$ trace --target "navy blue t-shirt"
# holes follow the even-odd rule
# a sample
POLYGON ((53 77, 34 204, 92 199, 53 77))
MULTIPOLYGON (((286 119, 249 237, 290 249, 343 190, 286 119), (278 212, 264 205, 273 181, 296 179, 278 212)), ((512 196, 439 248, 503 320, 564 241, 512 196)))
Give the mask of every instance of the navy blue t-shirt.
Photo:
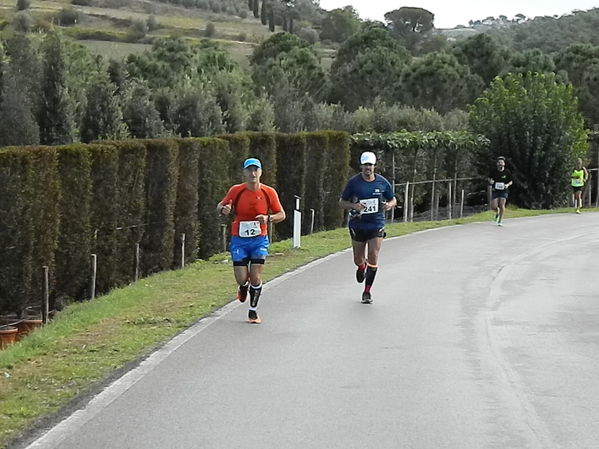
POLYGON ((381 175, 375 174, 375 179, 369 182, 364 180, 361 174, 358 174, 349 179, 341 196, 342 200, 356 203, 359 202, 365 204, 366 208, 361 214, 349 214, 353 217, 349 221, 349 227, 354 229, 358 228, 367 230, 372 229, 379 229, 385 226, 385 218, 383 200, 392 200, 394 196, 392 187, 388 180, 381 175))

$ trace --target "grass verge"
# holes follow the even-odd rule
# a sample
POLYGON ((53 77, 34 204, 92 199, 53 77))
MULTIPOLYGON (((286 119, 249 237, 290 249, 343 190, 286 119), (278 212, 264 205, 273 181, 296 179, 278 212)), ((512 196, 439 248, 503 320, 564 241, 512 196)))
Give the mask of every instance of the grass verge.
MULTIPOLYGON (((107 295, 92 302, 73 304, 59 314, 55 320, 18 343, 0 352, 0 447, 5 448, 10 441, 21 436, 39 420, 56 412, 83 393, 106 380, 112 373, 149 354, 158 346, 233 298, 235 289, 230 261, 227 254, 219 254, 206 261, 199 261, 181 270, 165 272, 141 280, 125 288, 117 289, 107 295)), ((265 281, 270 280, 309 262, 349 247, 350 241, 345 228, 302 237, 302 248, 293 250, 289 240, 272 244, 270 257, 265 273, 265 281)), ((386 229, 389 238, 438 227, 489 220, 492 214, 488 212, 462 219, 388 225, 386 229)), ((510 208, 508 216, 513 218, 573 211, 569 209, 547 211, 532 211, 510 208)))

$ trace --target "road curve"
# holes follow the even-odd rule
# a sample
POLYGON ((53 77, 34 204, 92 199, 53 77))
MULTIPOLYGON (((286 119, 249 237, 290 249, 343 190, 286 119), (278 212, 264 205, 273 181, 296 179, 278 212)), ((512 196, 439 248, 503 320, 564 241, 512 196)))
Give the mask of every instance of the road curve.
POLYGON ((444 228, 385 241, 371 305, 360 304, 361 287, 355 281, 351 253, 345 251, 272 282, 265 289, 261 306, 262 326, 245 324, 246 306, 230 305, 185 332, 93 399, 89 404, 25 447, 32 449, 122 449, 233 449, 375 448, 380 449, 597 448, 599 444, 599 281, 599 214, 587 213, 507 220, 502 229, 489 222, 444 228))

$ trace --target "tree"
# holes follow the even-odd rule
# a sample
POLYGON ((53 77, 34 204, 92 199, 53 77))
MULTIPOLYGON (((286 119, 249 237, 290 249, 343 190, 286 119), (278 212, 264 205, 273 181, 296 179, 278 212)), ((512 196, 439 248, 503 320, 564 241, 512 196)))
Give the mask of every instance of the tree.
POLYGON ((16 7, 17 11, 21 11, 29 9, 31 5, 31 0, 17 0, 16 5, 16 7))
POLYGON ((38 56, 35 52, 28 37, 21 33, 14 33, 6 42, 6 52, 10 62, 7 65, 7 69, 14 78, 15 82, 28 97, 28 104, 35 117, 38 115, 40 103, 42 67, 41 62, 38 56))
POLYGON ((415 59, 402 73, 401 81, 397 86, 397 98, 405 104, 417 107, 432 108, 441 113, 445 113, 456 108, 463 108, 477 97, 483 88, 483 84, 479 77, 471 73, 468 67, 460 64, 454 56, 443 52, 426 54, 423 58, 415 59))
POLYGON ((123 119, 128 128, 131 135, 136 138, 151 138, 158 137, 164 133, 164 126, 154 103, 151 97, 151 92, 147 85, 142 82, 132 82, 126 91, 124 98, 123 119))
POLYGON ((403 7, 386 13, 384 17, 387 24, 392 33, 401 40, 404 45, 410 50, 414 50, 419 42, 425 34, 429 33, 434 27, 434 14, 427 10, 422 8, 412 7, 403 7))
POLYGON ((26 33, 30 31, 33 26, 34 21, 30 14, 29 10, 23 10, 16 13, 13 18, 13 25, 16 31, 26 33))
POLYGON ((322 21, 321 28, 320 39, 341 43, 345 41, 354 34, 357 33, 361 26, 358 14, 354 8, 349 5, 344 8, 335 9, 329 12, 322 21))
POLYGON ((177 126, 176 132, 183 137, 201 137, 224 133, 225 129, 222 122, 222 112, 213 94, 205 88, 188 89, 181 93, 174 116, 174 121, 177 126))
POLYGON ((394 39, 386 29, 374 26, 370 26, 357 33, 346 41, 339 49, 331 68, 331 85, 330 102, 344 104, 348 110, 352 111, 362 105, 366 106, 371 104, 378 95, 384 98, 391 98, 394 93, 394 87, 399 80, 404 67, 411 58, 406 49, 394 39))
POLYGON ((281 88, 278 84, 283 80, 292 88, 297 89, 301 94, 308 93, 314 97, 324 96, 326 85, 326 76, 322 68, 318 55, 312 46, 307 42, 294 35, 287 33, 278 33, 272 36, 257 48, 251 58, 252 75, 256 86, 263 89, 271 95, 277 95, 281 88))
POLYGON ((560 71, 566 72, 568 80, 574 85, 576 95, 579 97, 582 111, 589 125, 599 124, 599 46, 584 44, 575 44, 570 46, 558 54, 556 58, 556 68, 560 71))
POLYGON ((56 31, 52 31, 46 35, 42 44, 43 64, 41 103, 38 120, 40 131, 40 142, 45 145, 57 145, 71 143, 74 139, 73 106, 68 95, 67 76, 65 61, 64 46, 60 36, 56 31))
POLYGON ((460 43, 454 48, 454 53, 460 63, 469 66, 471 71, 479 76, 487 86, 495 76, 505 71, 509 63, 510 56, 507 47, 500 45, 497 39, 486 33, 481 33, 471 37, 460 43))
POLYGON ((572 87, 558 82, 554 74, 509 74, 504 79, 496 78, 488 89, 469 110, 470 125, 473 131, 485 135, 490 141, 490 147, 478 153, 476 162, 480 169, 480 173, 486 173, 492 161, 499 155, 504 155, 515 179, 515 185, 511 192, 511 197, 518 206, 529 208, 551 208, 565 204, 569 187, 569 170, 576 158, 584 156, 588 149, 587 138, 582 117, 572 87))
POLYGON ((95 140, 108 139, 121 139, 127 137, 127 130, 123 120, 123 115, 119 99, 115 94, 117 88, 105 77, 100 77, 88 87, 86 106, 82 120, 80 133, 82 141, 87 143, 95 140))
POLYGON ((14 145, 18 146, 29 145, 35 145, 39 143, 39 129, 33 113, 30 101, 26 91, 23 86, 18 84, 14 74, 10 73, 3 78, 3 88, 1 93, 0 112, 0 147, 14 145))
POLYGON ((556 72, 556 67, 553 58, 538 49, 531 50, 526 50, 520 53, 515 53, 511 58, 510 67, 508 68, 508 72, 515 73, 552 73, 556 72))

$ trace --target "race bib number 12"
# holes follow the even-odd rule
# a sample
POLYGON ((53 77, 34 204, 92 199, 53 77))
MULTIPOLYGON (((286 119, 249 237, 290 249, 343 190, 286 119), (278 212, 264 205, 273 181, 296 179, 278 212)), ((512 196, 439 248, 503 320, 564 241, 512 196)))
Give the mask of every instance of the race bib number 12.
POLYGON ((259 221, 241 221, 239 224, 239 236, 244 238, 253 237, 257 236, 261 234, 261 229, 259 221))

